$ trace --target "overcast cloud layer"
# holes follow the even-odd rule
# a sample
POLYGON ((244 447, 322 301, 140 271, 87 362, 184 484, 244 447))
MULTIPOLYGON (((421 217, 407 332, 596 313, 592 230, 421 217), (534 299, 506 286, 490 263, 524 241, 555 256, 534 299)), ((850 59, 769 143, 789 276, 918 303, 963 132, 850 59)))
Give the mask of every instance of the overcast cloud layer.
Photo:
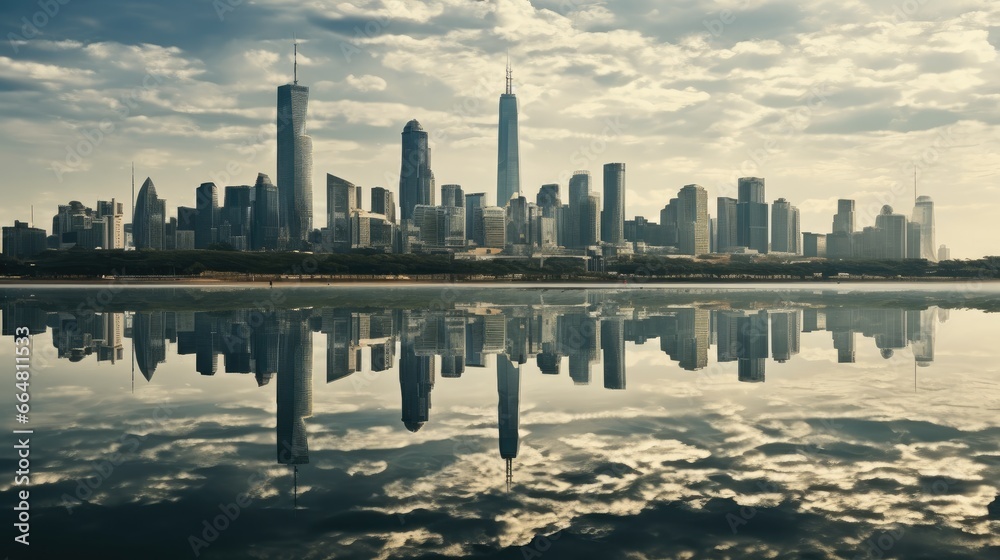
POLYGON ((560 0, 314 1, 179 0, 167 3, 114 0, 53 0, 59 11, 50 17, 33 0, 0 4, 4 35, 0 51, 0 158, 7 173, 0 224, 28 218, 33 203, 36 225, 48 228, 57 205, 77 199, 92 207, 98 198, 129 200, 129 162, 134 160, 139 178, 151 177, 170 208, 194 204, 194 187, 210 179, 220 185, 251 184, 259 171, 275 176, 275 87, 291 81, 291 38, 300 40, 299 80, 310 87, 309 128, 314 140, 314 204, 318 227, 325 226, 325 173, 333 173, 361 185, 397 188, 400 131, 414 117, 432 134, 433 167, 439 184, 460 183, 467 192, 495 192, 497 102, 502 89, 505 52, 510 52, 521 113, 522 186, 532 199, 543 182, 565 182, 576 168, 599 175, 602 163, 622 160, 628 167, 627 214, 658 219, 658 211, 684 184, 701 183, 712 197, 734 194, 737 176, 765 176, 769 201, 784 196, 802 209, 802 231, 828 232, 837 197, 858 199, 860 226, 869 225, 883 203, 909 215, 912 209, 914 165, 922 193, 935 198, 938 242, 952 246, 954 258, 995 254, 1000 204, 996 154, 999 146, 1000 5, 986 0, 822 1, 682 0, 677 2, 560 0))

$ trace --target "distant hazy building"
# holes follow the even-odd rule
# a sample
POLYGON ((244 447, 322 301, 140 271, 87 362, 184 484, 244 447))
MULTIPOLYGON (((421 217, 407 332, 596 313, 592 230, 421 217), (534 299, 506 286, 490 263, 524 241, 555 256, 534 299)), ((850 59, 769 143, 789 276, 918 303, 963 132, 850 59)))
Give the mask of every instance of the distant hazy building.
POLYGON ((832 230, 833 233, 845 233, 850 234, 855 232, 855 200, 841 199, 838 202, 838 210, 833 219, 832 230))
POLYGON ((507 243, 511 245, 522 245, 531 244, 529 207, 527 199, 522 195, 517 194, 507 201, 506 208, 506 227, 507 243))
POLYGON ((705 254, 709 252, 709 220, 707 211, 708 199, 707 191, 699 185, 685 185, 678 193, 679 208, 678 215, 678 246, 681 253, 692 255, 705 254))
POLYGON ((250 249, 251 221, 254 196, 254 188, 250 186, 227 186, 225 190, 224 203, 221 210, 222 222, 229 226, 229 236, 224 241, 230 244, 234 249, 242 251, 250 249))
POLYGON ((603 171, 604 207, 601 224, 601 239, 607 243, 616 244, 624 242, 624 231, 625 193, 625 163, 609 163, 604 165, 603 171))
POLYGON ((771 231, 771 242, 770 251, 775 252, 800 254, 800 237, 799 210, 783 198, 776 199, 772 206, 771 231))
POLYGON ((30 227, 28 223, 14 220, 14 226, 6 226, 2 228, 3 248, 3 255, 10 258, 23 259, 32 257, 46 250, 46 233, 44 229, 30 227))
POLYGON ((739 246, 737 243, 737 200, 729 197, 719 197, 717 200, 717 233, 716 252, 724 253, 730 251, 739 246))
POLYGON ((763 178, 748 177, 738 179, 737 224, 737 245, 758 251, 760 253, 768 253, 768 206, 765 200, 765 183, 763 178))
POLYGON ((402 133, 402 155, 399 190, 400 194, 401 220, 413 219, 414 208, 418 205, 424 205, 431 206, 435 205, 435 183, 434 176, 431 170, 431 154, 427 133, 416 119, 407 122, 402 133))
POLYGON ((302 247, 308 242, 313 226, 312 151, 312 138, 307 135, 306 122, 309 88, 297 84, 297 74, 292 84, 279 85, 277 92, 277 185, 279 192, 280 223, 292 249, 302 247))
POLYGON ((165 201, 158 198, 152 180, 147 177, 137 196, 133 228, 134 245, 138 249, 163 249, 165 232, 165 201))
POLYGON ((803 249, 802 254, 806 257, 827 257, 827 236, 823 234, 807 232, 803 234, 803 249))
POLYGON ((933 261, 937 260, 937 255, 935 249, 934 205, 930 196, 919 196, 916 200, 911 221, 919 226, 920 236, 920 247, 919 256, 914 258, 921 258, 933 261))
POLYGON ((939 261, 950 260, 951 258, 950 250, 947 246, 943 244, 939 246, 937 253, 937 260, 939 261))
POLYGON ((501 94, 499 104, 498 144, 497 187, 497 206, 504 207, 509 199, 516 193, 521 191, 520 184, 519 160, 518 123, 518 106, 516 97, 512 90, 512 73, 509 64, 506 69, 505 93, 501 94))

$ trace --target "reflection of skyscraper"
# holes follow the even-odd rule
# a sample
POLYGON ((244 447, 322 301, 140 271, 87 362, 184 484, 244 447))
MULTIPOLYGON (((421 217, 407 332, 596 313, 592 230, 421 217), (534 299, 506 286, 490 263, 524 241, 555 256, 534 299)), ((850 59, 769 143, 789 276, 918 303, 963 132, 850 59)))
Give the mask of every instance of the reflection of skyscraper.
POLYGON ((604 388, 624 391, 626 381, 625 372, 624 319, 616 317, 611 317, 601 321, 600 325, 601 333, 601 347, 603 352, 604 388))
POLYGON ((596 319, 582 314, 572 314, 559 317, 558 329, 561 353, 568 356, 569 372, 571 378, 575 384, 589 384, 591 376, 591 365, 599 360, 600 342, 600 332, 596 319))
POLYGON ((166 359, 166 354, 164 330, 164 315, 162 311, 136 313, 133 319, 133 327, 132 334, 134 351, 138 368, 147 381, 151 380, 156 368, 159 363, 164 363, 166 359))
POLYGON ((913 348, 914 358, 918 366, 926 367, 934 360, 934 354, 935 332, 936 324, 934 320, 937 314, 934 308, 910 311, 918 316, 913 322, 910 336, 913 341, 913 348))
POLYGON ((279 354, 276 397, 277 401, 277 460, 279 464, 297 465, 309 463, 307 433, 303 419, 312 416, 312 343, 307 321, 309 311, 283 311, 279 337, 279 354))
POLYGON ((768 356, 768 311, 760 310, 756 313, 737 318, 737 337, 739 349, 738 360, 738 377, 740 382, 765 382, 765 361, 768 356))
POLYGON ((434 384, 434 375, 433 354, 417 355, 416 350, 413 330, 416 326, 416 318, 407 312, 402 324, 401 345, 402 349, 399 364, 399 375, 402 404, 402 412, 401 419, 407 429, 412 432, 418 431, 429 419, 429 411, 431 407, 431 394, 434 384))
POLYGON ((792 310, 788 311, 770 312, 771 323, 772 353, 773 359, 780 363, 788 360, 793 355, 799 353, 800 333, 799 323, 800 325, 799 310, 792 310))
POLYGON ((497 355, 498 415, 499 437, 499 449, 501 457, 506 461, 506 478, 509 485, 512 479, 512 460, 517 457, 519 446, 519 408, 520 386, 520 371, 505 355, 497 355))

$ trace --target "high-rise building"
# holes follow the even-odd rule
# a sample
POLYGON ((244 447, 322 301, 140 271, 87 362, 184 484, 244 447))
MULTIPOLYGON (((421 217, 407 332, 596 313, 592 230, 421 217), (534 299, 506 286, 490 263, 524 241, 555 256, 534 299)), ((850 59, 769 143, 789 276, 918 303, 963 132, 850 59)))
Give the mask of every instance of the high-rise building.
POLYGON ((476 237, 477 224, 481 225, 482 215, 482 208, 486 207, 486 193, 471 193, 465 195, 465 204, 466 232, 467 240, 472 241, 478 244, 482 244, 482 239, 476 237))
POLYGON ((717 233, 716 252, 722 253, 729 252, 739 246, 737 243, 737 200, 729 197, 719 197, 717 200, 717 233))
POLYGON ((140 189, 136 201, 133 229, 134 246, 138 249, 163 249, 165 233, 165 201, 158 198, 152 181, 148 176, 140 189))
POLYGON ((3 255, 9 257, 17 259, 24 259, 32 257, 46 250, 46 233, 44 229, 30 227, 28 223, 14 220, 14 226, 6 226, 2 228, 3 250, 3 255))
POLYGON ((250 245, 253 250, 275 250, 279 248, 280 228, 279 205, 279 192, 276 186, 272 184, 268 176, 263 173, 259 173, 254 186, 254 196, 251 223, 251 241, 250 245))
POLYGON ((802 254, 806 257, 827 257, 827 235, 818 233, 806 232, 802 234, 803 238, 803 249, 802 254))
POLYGON ((371 211, 376 214, 384 215, 389 222, 396 222, 396 206, 394 197, 394 193, 380 186, 372 187, 371 194, 371 211))
POLYGON ((482 221, 482 225, 477 227, 482 227, 482 240, 480 246, 490 248, 504 248, 506 241, 506 209, 498 207, 490 207, 488 206, 481 209, 482 221))
POLYGON ((937 254, 937 260, 940 261, 951 260, 950 250, 947 246, 943 244, 939 246, 937 254))
POLYGON ((906 217, 900 214, 894 214, 891 206, 885 204, 876 218, 876 242, 879 246, 876 250, 875 258, 898 259, 906 258, 907 238, 908 227, 906 217))
POLYGON ((748 177, 738 179, 737 224, 737 245, 755 250, 760 253, 768 253, 768 206, 765 200, 765 185, 764 178, 748 177))
POLYGON ((931 197, 923 195, 917 198, 915 204, 911 221, 919 225, 920 237, 920 249, 918 258, 922 258, 931 261, 937 260, 935 245, 934 206, 931 197))
POLYGON ((441 186, 442 197, 441 202, 441 206, 465 208, 465 195, 460 185, 454 184, 446 184, 441 186))
POLYGON ((254 189, 250 186, 227 186, 225 190, 224 203, 221 210, 222 222, 229 225, 229 235, 226 240, 235 250, 246 250, 250 248, 251 220, 254 196, 254 189))
POLYGON ((566 246, 574 248, 585 247, 595 244, 600 240, 600 211, 599 200, 595 215, 592 209, 588 210, 588 216, 583 216, 584 206, 591 204, 589 197, 591 196, 590 173, 586 171, 575 171, 569 182, 569 215, 566 220, 568 237, 566 246), (597 219, 597 225, 588 222, 592 218, 597 219), (596 231, 597 239, 592 237, 596 231))
POLYGON ((708 236, 709 228, 707 208, 708 200, 707 191, 699 185, 686 185, 678 192, 678 246, 682 254, 697 255, 709 253, 709 243, 708 236))
POLYGON ((625 163, 609 163, 604 165, 604 210, 602 214, 601 237, 603 241, 613 244, 618 244, 624 242, 624 233, 623 229, 624 223, 625 199, 625 163))
POLYGON ((774 252, 800 254, 800 240, 799 210, 783 198, 779 198, 772 204, 771 225, 771 243, 770 250, 774 252))
POLYGON ((543 184, 536 197, 536 204, 541 210, 544 217, 556 218, 562 206, 562 202, 560 197, 558 184, 543 184))
POLYGON ((353 183, 331 174, 327 174, 327 236, 325 240, 336 250, 343 250, 349 248, 352 242, 351 235, 351 213, 360 208, 360 201, 357 197, 357 187, 353 183))
POLYGON ((580 247, 588 247, 599 244, 601 237, 601 203, 599 195, 595 193, 588 193, 581 198, 578 202, 579 212, 579 233, 578 238, 580 247))
POLYGON ((312 150, 312 138, 307 135, 306 122, 309 88, 297 84, 297 63, 292 83, 277 87, 277 182, 281 225, 291 248, 306 246, 313 227, 312 150))
POLYGON ((497 192, 497 206, 504 207, 509 199, 520 190, 518 123, 518 107, 516 97, 512 90, 512 73, 509 62, 506 69, 505 92, 500 96, 499 107, 498 143, 497 192))
POLYGON ((431 154, 427 133, 416 119, 408 122, 402 131, 402 149, 399 194, 400 192, 401 220, 408 220, 413 219, 414 208, 418 205, 435 206, 435 183, 433 174, 431 170, 431 154))
POLYGON ((507 243, 513 245, 523 245, 531 243, 531 235, 529 229, 530 222, 528 202, 524 195, 517 194, 507 201, 506 209, 506 227, 507 243))
POLYGON ((200 185, 196 190, 196 207, 197 213, 195 217, 195 249, 204 249, 218 241, 218 221, 220 216, 218 190, 217 186, 211 181, 200 185))
POLYGON ((831 231, 834 233, 845 233, 850 234, 855 232, 855 201, 848 199, 840 199, 838 202, 838 210, 834 218, 831 231))

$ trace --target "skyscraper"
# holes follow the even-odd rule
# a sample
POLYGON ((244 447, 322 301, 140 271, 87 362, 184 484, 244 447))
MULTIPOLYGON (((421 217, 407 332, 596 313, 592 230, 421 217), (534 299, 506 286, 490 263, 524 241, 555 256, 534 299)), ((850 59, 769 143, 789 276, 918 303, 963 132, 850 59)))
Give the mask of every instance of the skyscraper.
POLYGON ((158 198, 152 181, 148 176, 137 195, 133 227, 133 238, 136 249, 164 249, 165 217, 165 201, 158 198))
POLYGON ((838 209, 837 213, 834 217, 832 228, 832 233, 845 233, 850 234, 855 232, 855 201, 848 199, 840 199, 838 202, 838 209))
POLYGON ((602 214, 601 237, 603 241, 613 244, 618 244, 624 242, 624 233, 623 229, 624 221, 625 195, 625 163, 609 163, 604 165, 604 210, 602 214))
POLYGON ((772 204, 771 233, 771 251, 776 252, 797 254, 801 253, 800 246, 800 239, 799 210, 783 198, 779 198, 772 204))
POLYGON ((486 193, 471 193, 465 195, 466 240, 477 242, 477 244, 481 244, 482 240, 476 238, 476 226, 478 222, 481 228, 482 209, 486 207, 486 193))
MULTIPOLYGON (((581 234, 582 223, 581 216, 583 201, 591 194, 590 185, 590 173, 586 171, 575 171, 569 182, 569 214, 566 220, 567 238, 564 246, 575 248, 589 246, 582 241, 581 234)), ((598 219, 600 214, 598 205, 598 219)))
POLYGON ((331 174, 327 174, 327 239, 333 248, 341 250, 347 249, 351 244, 351 228, 350 221, 352 212, 360 208, 360 202, 357 198, 357 189, 355 185, 346 180, 331 174))
POLYGON ((392 192, 380 186, 372 187, 371 194, 371 211, 376 214, 383 214, 389 222, 396 222, 396 206, 394 196, 392 192))
POLYGON ((717 238, 716 251, 721 253, 728 252, 739 246, 737 243, 737 200, 729 197, 719 197, 717 200, 717 238))
POLYGON ((312 204, 313 200, 312 181, 312 140, 306 133, 306 121, 309 87, 297 85, 297 59, 292 83, 277 87, 277 185, 279 192, 280 223, 292 249, 306 245, 313 226, 312 204))
POLYGON ((402 131, 402 149, 399 194, 400 192, 401 220, 412 220, 414 208, 418 205, 435 205, 434 178, 431 168, 431 155, 428 140, 428 135, 416 119, 408 122, 402 131))
POLYGON ((204 249, 218 241, 217 233, 218 221, 220 216, 219 205, 218 187, 211 181, 200 185, 196 190, 196 208, 197 212, 195 216, 195 249, 204 249))
POLYGON ((907 258, 907 221, 904 215, 894 213, 892 207, 885 204, 876 218, 877 240, 876 258, 899 259, 907 258))
POLYGON ((441 186, 442 197, 441 206, 465 208, 465 195, 460 185, 454 184, 447 184, 441 186))
POLYGON ((520 190, 519 156, 518 139, 518 109, 516 96, 512 93, 512 72, 508 61, 506 72, 506 91, 500 96, 499 107, 498 140, 497 195, 497 206, 504 207, 509 199, 520 190))
POLYGON ((765 200, 765 185, 764 178, 748 177, 738 179, 737 224, 737 245, 764 253, 768 251, 768 206, 765 200))
POLYGON ((253 250, 277 250, 280 234, 279 199, 277 187, 271 183, 270 178, 265 173, 259 173, 254 186, 254 197, 252 211, 251 241, 250 245, 253 250))
POLYGON ((935 261, 937 260, 935 245, 934 206, 932 199, 928 196, 919 196, 916 201, 912 217, 912 221, 919 225, 920 235, 920 245, 919 258, 935 261))
POLYGON ((707 208, 708 200, 707 191, 699 185, 685 185, 678 193, 679 208, 678 213, 678 245, 681 253, 692 255, 704 254, 709 252, 708 233, 709 229, 707 208))

